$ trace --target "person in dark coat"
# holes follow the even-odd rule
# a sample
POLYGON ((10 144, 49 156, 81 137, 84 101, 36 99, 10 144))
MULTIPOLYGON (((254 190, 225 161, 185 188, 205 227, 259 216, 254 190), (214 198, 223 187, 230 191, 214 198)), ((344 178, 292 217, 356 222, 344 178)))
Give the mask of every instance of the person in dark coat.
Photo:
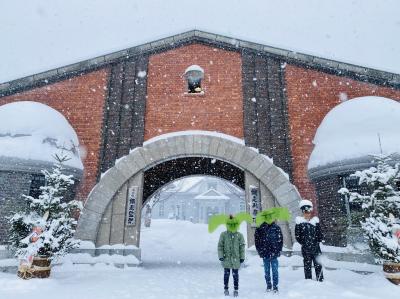
POLYGON ((257 251, 259 255, 263 260, 264 266, 265 278, 267 286, 267 292, 269 292, 273 289, 274 292, 278 292, 278 284, 279 280, 278 271, 278 257, 279 257, 283 247, 283 238, 281 230, 279 226, 274 222, 270 224, 264 222, 261 226, 256 229, 255 234, 255 246, 257 251), (272 285, 271 282, 271 269, 272 271, 272 285))
POLYGON ((312 279, 312 264, 314 264, 315 272, 317 280, 322 282, 324 279, 323 275, 322 266, 318 261, 318 257, 321 255, 321 251, 319 243, 323 241, 323 237, 319 222, 319 218, 315 216, 312 218, 312 213, 313 205, 311 201, 307 200, 302 200, 300 203, 300 208, 303 213, 303 217, 296 217, 295 236, 297 242, 301 245, 301 249, 303 257, 305 279, 312 279))

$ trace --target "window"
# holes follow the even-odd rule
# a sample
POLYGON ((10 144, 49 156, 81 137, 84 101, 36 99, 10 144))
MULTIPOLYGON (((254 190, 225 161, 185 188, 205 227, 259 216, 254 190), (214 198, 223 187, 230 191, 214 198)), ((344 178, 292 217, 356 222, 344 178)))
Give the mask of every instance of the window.
POLYGON ((200 66, 196 65, 190 65, 185 71, 185 78, 187 81, 187 92, 190 93, 203 93, 202 82, 203 77, 204 79, 204 71, 200 66))
POLYGON ((45 176, 41 174, 34 174, 33 176, 32 174, 32 179, 29 192, 29 196, 31 196, 35 198, 38 198, 41 193, 40 187, 43 186, 45 186, 45 176))
MULTIPOLYGON (((363 219, 364 213, 360 203, 355 203, 349 201, 347 196, 345 196, 344 201, 345 201, 346 211, 350 226, 360 226, 360 221, 363 219)), ((357 192, 363 195, 369 194, 368 186, 364 184, 359 186, 358 181, 360 180, 356 177, 348 176, 344 176, 346 177, 341 177, 343 187, 347 188, 351 192, 357 192)))

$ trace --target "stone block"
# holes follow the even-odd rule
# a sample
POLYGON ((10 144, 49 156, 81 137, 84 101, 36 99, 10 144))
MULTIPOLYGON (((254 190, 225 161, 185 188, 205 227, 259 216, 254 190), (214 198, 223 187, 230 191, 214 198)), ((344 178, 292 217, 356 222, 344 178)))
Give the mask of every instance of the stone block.
POLYGON ((228 161, 232 161, 234 156, 236 152, 241 146, 233 142, 229 141, 226 140, 226 146, 224 156, 227 162, 228 161))
POLYGON ((202 142, 204 138, 203 136, 198 135, 194 135, 193 138, 193 154, 197 155, 201 155, 205 153, 202 152, 202 142))
POLYGON ((129 179, 130 178, 136 173, 142 169, 136 164, 134 159, 134 155, 129 155, 119 161, 115 166, 121 174, 125 177, 129 179))
POLYGON ((170 137, 170 138, 165 139, 167 147, 168 157, 175 156, 176 154, 176 147, 177 147, 176 143, 176 139, 174 137, 170 137))
POLYGON ((40 80, 44 81, 50 78, 53 78, 57 76, 58 74, 56 69, 48 71, 33 75, 34 81, 38 81, 40 80))
POLYGON ((255 173, 260 167, 265 160, 262 156, 257 154, 251 161, 248 165, 247 168, 254 176, 255 173))
POLYGON ((292 185, 286 177, 282 174, 275 176, 274 178, 270 180, 269 185, 271 192, 275 192, 276 193, 283 188, 284 190, 288 190, 292 189, 292 185))
POLYGON ((211 156, 210 152, 211 148, 211 137, 209 136, 202 136, 201 138, 202 142, 201 147, 201 153, 207 156, 211 156))
POLYGON ((270 168, 274 166, 271 162, 264 158, 257 169, 254 170, 253 175, 260 179, 270 168))
POLYGON ((210 152, 209 150, 210 156, 216 157, 217 156, 218 148, 222 139, 218 137, 214 137, 211 139, 210 148, 210 152))
POLYGON ((129 155, 129 160, 131 160, 132 159, 139 167, 141 169, 145 168, 147 166, 145 161, 140 150, 142 148, 135 148, 129 155))
POLYGON ((84 208, 81 213, 78 223, 75 235, 75 239, 86 240, 94 242, 96 241, 97 231, 98 228, 101 220, 101 215, 99 214, 84 208))
POLYGON ((241 164, 240 166, 240 162, 242 158, 242 157, 245 153, 246 152, 246 148, 243 146, 244 147, 239 147, 232 158, 232 162, 239 166, 239 167, 244 168, 246 168, 242 166, 241 164))
POLYGON ((331 68, 337 68, 339 64, 339 62, 327 59, 316 57, 314 57, 313 62, 321 66, 331 68))
POLYGON ((289 52, 289 51, 273 47, 268 46, 264 46, 262 51, 273 54, 280 56, 288 56, 289 52))
POLYGON ((196 30, 195 32, 195 36, 201 37, 202 38, 207 39, 211 41, 215 41, 217 37, 215 34, 210 33, 196 30))
POLYGON ((225 157, 229 146, 229 141, 222 139, 220 142, 219 146, 217 150, 217 157, 225 157))
MULTIPOLYGON (((128 55, 128 51, 127 50, 123 50, 121 51, 120 51, 109 54, 103 56, 103 62, 106 61, 108 62, 111 61, 121 58, 126 57, 128 55)), ((101 60, 100 61, 101 63, 101 60)))
POLYGON ((126 203, 127 197, 127 185, 123 185, 114 197, 112 201, 112 214, 125 214, 126 203))
POLYGON ((271 190, 270 182, 277 176, 282 175, 282 173, 278 170, 276 166, 272 166, 274 167, 270 167, 260 178, 263 183, 271 190))
POLYGON ((255 159, 258 154, 252 150, 247 148, 245 148, 244 152, 238 164, 240 166, 243 168, 248 169, 248 167, 250 163, 253 159, 255 159))
POLYGON ((192 155, 194 152, 193 146, 194 140, 192 135, 188 135, 184 136, 185 138, 185 154, 188 155, 192 155))

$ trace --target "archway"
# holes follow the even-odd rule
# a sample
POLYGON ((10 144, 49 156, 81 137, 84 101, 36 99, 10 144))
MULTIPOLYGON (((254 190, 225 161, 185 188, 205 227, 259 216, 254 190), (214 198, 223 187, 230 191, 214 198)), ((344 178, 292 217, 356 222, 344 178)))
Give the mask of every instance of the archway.
MULTIPOLYGON (((115 165, 103 174, 99 182, 90 193, 78 223, 76 237, 82 240, 92 241, 97 246, 109 244, 122 244, 139 246, 139 230, 143 198, 145 173, 158 165, 182 158, 200 158, 215 159, 227 164, 244 172, 244 184, 248 205, 258 198, 262 209, 274 206, 283 206, 288 207, 293 216, 290 223, 282 224, 286 247, 291 247, 294 239, 294 217, 299 214, 298 203, 300 196, 296 188, 291 184, 287 175, 266 156, 258 153, 255 149, 245 146, 242 140, 224 134, 199 131, 190 131, 163 135, 149 140, 141 147, 136 148, 128 155, 118 160, 115 165)), ((252 245, 252 241, 249 237, 249 245, 252 245)))
MULTIPOLYGON (((179 265, 183 266, 218 267, 216 246, 218 242, 220 233, 225 230, 224 226, 219 227, 212 234, 208 233, 208 219, 217 214, 235 214, 246 211, 245 190, 229 180, 223 179, 217 176, 197 174, 176 179, 164 185, 151 195, 144 204, 142 211, 142 221, 140 231, 140 238, 141 260, 146 268, 161 268, 179 265)), ((247 223, 242 223, 239 230, 247 241, 247 223)))

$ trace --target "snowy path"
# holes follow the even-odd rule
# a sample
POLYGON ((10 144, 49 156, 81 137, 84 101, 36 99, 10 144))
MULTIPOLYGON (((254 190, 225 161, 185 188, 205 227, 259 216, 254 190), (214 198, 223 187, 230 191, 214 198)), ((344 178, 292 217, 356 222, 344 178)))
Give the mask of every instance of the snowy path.
MULTIPOLYGON (((222 295, 222 270, 216 259, 216 244, 218 237, 218 232, 211 235, 207 234, 205 225, 171 221, 153 221, 152 228, 144 230, 142 236, 143 258, 143 268, 118 269, 112 266, 100 265, 93 266, 83 265, 66 265, 54 267, 51 278, 46 280, 40 280, 36 279, 27 281, 19 280, 15 275, 0 273, 0 299, 17 299, 43 299, 50 298, 65 299, 69 298, 80 299, 166 298, 226 298, 222 295)), ((352 298, 361 299, 384 298, 395 298, 400 289, 386 281, 379 273, 365 276, 344 270, 330 271, 325 271, 326 282, 304 281, 302 269, 293 271, 290 267, 280 267, 280 287, 281 291, 277 298, 301 298, 314 299, 352 298)), ((247 267, 240 270, 240 298, 252 298, 269 297, 264 294, 265 286, 260 258, 253 256, 249 256, 247 267)), ((288 265, 294 262, 298 263, 298 258, 281 258, 281 265, 288 265)))

